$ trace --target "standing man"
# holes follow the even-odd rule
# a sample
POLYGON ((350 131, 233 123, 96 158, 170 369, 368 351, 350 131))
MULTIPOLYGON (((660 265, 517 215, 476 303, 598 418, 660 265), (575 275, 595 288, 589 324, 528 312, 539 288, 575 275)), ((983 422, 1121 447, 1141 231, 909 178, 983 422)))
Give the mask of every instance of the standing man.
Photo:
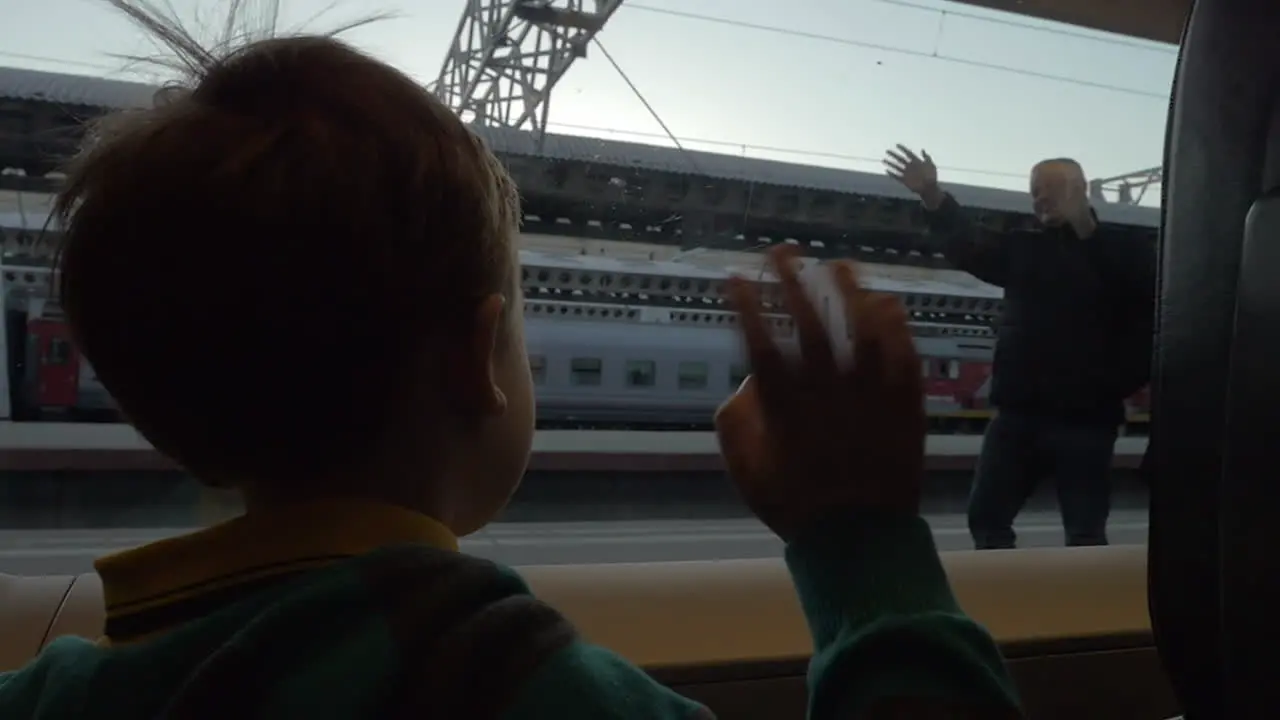
POLYGON ((997 413, 987 428, 975 475, 968 510, 969 527, 977 549, 1015 548, 1013 522, 1041 477, 1054 476, 1068 546, 1104 545, 1111 498, 1110 471, 1115 441, 1125 413, 1124 401, 1149 381, 1155 297, 1155 244, 1100 225, 1090 204, 1084 171, 1076 161, 1065 158, 1044 160, 1031 169, 1030 192, 1033 210, 1043 229, 999 234, 984 231, 967 218, 955 199, 939 187, 936 167, 929 155, 898 145, 884 159, 889 175, 921 198, 931 233, 941 239, 945 256, 954 266, 1004 290, 1004 312, 998 326, 991 395, 997 413))

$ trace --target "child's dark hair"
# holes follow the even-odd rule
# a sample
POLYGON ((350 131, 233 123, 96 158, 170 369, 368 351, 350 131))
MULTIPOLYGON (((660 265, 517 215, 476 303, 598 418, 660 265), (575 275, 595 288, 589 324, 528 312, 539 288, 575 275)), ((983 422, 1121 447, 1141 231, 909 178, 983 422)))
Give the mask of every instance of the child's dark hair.
POLYGON ((326 35, 265 39, 234 49, 205 51, 178 25, 140 0, 108 0, 177 52, 192 75, 188 84, 158 93, 155 108, 113 116, 89 129, 84 150, 70 165, 55 209, 62 226, 59 297, 80 348, 126 416, 153 445, 208 481, 302 478, 360 468, 431 377, 433 347, 465 332, 482 297, 514 287, 518 195, 503 167, 455 115, 408 76, 326 35))

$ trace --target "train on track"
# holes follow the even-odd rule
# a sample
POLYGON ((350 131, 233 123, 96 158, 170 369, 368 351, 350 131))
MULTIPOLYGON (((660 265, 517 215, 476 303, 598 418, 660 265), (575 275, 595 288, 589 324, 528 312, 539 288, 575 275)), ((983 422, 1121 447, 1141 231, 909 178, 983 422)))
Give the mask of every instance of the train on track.
MULTIPOLYGON (((606 320, 567 321, 532 317, 526 322, 526 342, 537 392, 539 425, 547 428, 708 429, 714 409, 745 380, 748 371, 735 330, 727 326, 700 328, 652 324, 611 323, 606 320)), ((941 327, 918 327, 917 343, 927 388, 927 408, 936 431, 977 432, 988 414, 986 402, 994 340, 989 337, 959 337, 940 334, 941 327)))
MULTIPOLYGON (((537 394, 540 429, 628 429, 709 430, 715 409, 748 374, 734 325, 736 317, 723 306, 722 283, 732 273, 747 273, 719 258, 711 265, 561 255, 522 251, 527 346, 537 394)), ((980 433, 991 414, 987 399, 995 340, 991 325, 1000 312, 999 289, 968 286, 962 290, 938 281, 938 272, 921 276, 918 268, 870 268, 864 268, 864 280, 872 289, 899 294, 912 314, 932 433, 980 433)), ((16 420, 119 421, 113 401, 73 342, 65 319, 46 293, 21 293, 48 281, 49 269, 6 269, 0 279, 9 284, 5 307, 9 417, 16 420)), ((1145 426, 1146 392, 1130 400, 1130 424, 1145 426)), ((771 318, 777 334, 790 333, 789 319, 779 309, 771 318)), ((748 271, 770 292, 773 280, 755 268, 748 271)))
MULTIPOLYGON (((722 284, 731 272, 764 279, 759 254, 722 248, 759 248, 778 241, 802 245, 811 256, 860 258, 871 289, 898 294, 913 315, 934 432, 978 433, 990 415, 986 397, 994 340, 991 327, 1001 313, 1001 291, 945 265, 936 243, 928 242, 915 197, 884 175, 621 142, 552 135, 540 138, 516 129, 475 127, 513 174, 524 198, 524 228, 549 235, 523 235, 522 258, 530 359, 537 383, 540 425, 546 428, 705 429, 714 410, 746 375, 730 313, 723 307, 722 284), (698 178, 688 174, 690 158, 697 158, 698 178)), ((37 241, 49 232, 49 194, 56 189, 55 160, 75 150, 82 118, 61 111, 67 104, 95 113, 150 104, 154 87, 9 68, 4 74, 12 98, 30 105, 31 136, 8 138, 0 155, 0 298, 6 327, 0 341, 0 420, 119 420, 113 401, 76 348, 57 304, 49 301, 49 244, 37 241)), ((1025 193, 949 184, 958 201, 996 232, 1035 226, 1025 193)), ((1128 233, 1154 235, 1160 214, 1152 208, 1099 202, 1099 219, 1128 233)), ((1131 399, 1131 423, 1145 424, 1146 393, 1131 399)), ((778 331, 786 333, 786 319, 778 316, 778 331)))

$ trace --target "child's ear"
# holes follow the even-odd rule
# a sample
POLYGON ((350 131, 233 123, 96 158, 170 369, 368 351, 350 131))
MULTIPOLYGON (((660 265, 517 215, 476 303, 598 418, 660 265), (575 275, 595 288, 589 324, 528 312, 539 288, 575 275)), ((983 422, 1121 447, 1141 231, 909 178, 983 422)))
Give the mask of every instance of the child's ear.
POLYGON ((498 356, 503 340, 503 325, 506 297, 495 293, 485 298, 475 310, 470 332, 451 355, 456 359, 450 363, 450 375, 445 379, 451 389, 446 392, 455 397, 463 414, 478 417, 501 415, 506 409, 507 399, 497 381, 498 356))

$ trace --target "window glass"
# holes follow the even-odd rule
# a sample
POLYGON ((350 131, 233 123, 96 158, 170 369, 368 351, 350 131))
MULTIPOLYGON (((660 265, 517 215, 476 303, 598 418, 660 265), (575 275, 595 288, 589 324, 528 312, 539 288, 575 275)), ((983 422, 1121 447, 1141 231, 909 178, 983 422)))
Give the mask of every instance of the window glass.
POLYGON ((626 384, 630 387, 650 387, 656 384, 656 365, 654 361, 646 360, 627 360, 625 368, 626 384))
POLYGON ((698 390, 706 388, 708 382, 709 368, 708 363, 699 361, 681 361, 678 367, 678 387, 682 390, 698 390))
MULTIPOLYGON (((342 37, 432 88, 464 118, 509 171, 521 197, 521 283, 538 427, 526 482, 500 521, 512 542, 465 538, 463 548, 516 564, 777 556, 779 548, 743 511, 710 470, 706 482, 666 477, 652 468, 714 467, 713 411, 749 375, 734 319, 717 294, 727 271, 759 277, 761 249, 788 242, 812 259, 856 258, 869 284, 899 291, 915 325, 932 434, 924 510, 943 550, 973 548, 963 509, 995 404, 1016 405, 1009 393, 1031 385, 1073 400, 1089 396, 1118 364, 1116 352, 1088 350, 1100 321, 1125 316, 1113 306, 1134 288, 1114 286, 1097 302, 1080 294, 1132 272, 1072 275, 1087 263, 1068 258, 1030 270, 1040 288, 1076 298, 1020 315, 1005 310, 1006 279, 951 256, 941 233, 928 227, 920 199, 885 175, 885 152, 899 144, 932 159, 938 182, 989 240, 1089 229, 1086 214, 1053 214, 1084 197, 1101 222, 1103 236, 1153 243, 1159 215, 1159 175, 1176 47, 944 0, 766 2, 629 0, 608 18, 589 53, 574 53, 542 24, 524 22, 483 48, 494 33, 468 19, 465 0, 389 0, 378 7, 403 17, 357 28, 342 37), (1021 350, 1009 324, 1029 316, 1025 331, 1049 344, 1021 350), (1028 383, 1005 377, 1019 356, 1037 359, 1028 383), (654 539, 687 535, 674 522, 697 525, 693 542, 654 539), (590 523, 590 530, 546 532, 558 523, 590 523), (563 69, 553 94, 545 86, 549 66, 563 69), (488 69, 444 63, 465 56, 488 69), (1092 319, 1070 314, 1072 307, 1093 308, 1092 319), (987 373, 1000 345, 1001 365, 987 373)), ((0 239, 8 358, 0 358, 15 417, 46 424, 84 423, 49 442, 68 454, 0 472, 0 530, 94 528, 107 551, 147 535, 225 519, 224 494, 203 487, 158 454, 141 452, 91 370, 79 373, 73 412, 53 414, 25 399, 41 361, 79 363, 71 345, 31 345, 14 320, 36 296, 58 239, 48 211, 61 182, 55 168, 79 147, 84 127, 103 113, 90 104, 148 105, 155 87, 179 79, 157 64, 115 62, 157 45, 107 3, 40 0, 0 20, 0 77, 16 79, 0 93, 0 239), (98 455, 108 441, 121 443, 118 459, 70 475, 47 472, 98 455), (68 15, 93 33, 68 32, 68 15)), ((1144 450, 1149 394, 1133 387, 1113 457, 1110 544, 1143 543, 1146 500, 1130 471, 1144 450)), ((1033 496, 1017 519, 1019 547, 1064 544, 1058 501, 1048 485, 1033 496)), ((322 15, 327 0, 280 2, 278 28, 324 31, 351 17, 322 15)), ((259 17, 224 26, 222 1, 173 3, 178 17, 200 37, 210 28, 253 26, 259 17)), ((57 567, 11 559, 0 546, 0 572, 90 572, 91 555, 57 567)), ((231 272, 222 297, 230 310, 267 295, 247 288, 255 273, 231 272)), ((467 302, 421 288, 434 313, 452 313, 467 302)), ((326 350, 316 349, 271 372, 308 373, 326 350)), ((343 378, 316 375, 315 398, 333 398, 343 378)), ((260 242, 237 263, 273 262, 260 242)), ((319 254, 326 234, 308 233, 308 248, 319 254)), ((285 412, 264 400, 244 412, 285 412)), ((1033 243, 1073 253, 1080 243, 1033 243)), ((315 280, 284 271, 272 282, 315 280)), ((365 252, 355 240, 335 255, 365 252)))
POLYGON ((546 378, 546 360, 544 355, 529 355, 529 364, 533 381, 536 385, 540 385, 544 383, 546 378))
POLYGON ((570 380, 573 385, 584 386, 597 386, 601 384, 603 374, 602 369, 603 365, 602 360, 595 358, 573 358, 570 363, 570 380))
POLYGON ((72 353, 72 347, 70 343, 67 339, 60 337, 53 337, 49 339, 46 353, 43 364, 53 366, 64 365, 70 361, 72 353))
POLYGON ((933 366, 932 371, 928 376, 938 379, 954 380, 959 378, 959 362, 953 359, 941 358, 936 358, 931 361, 933 366))

